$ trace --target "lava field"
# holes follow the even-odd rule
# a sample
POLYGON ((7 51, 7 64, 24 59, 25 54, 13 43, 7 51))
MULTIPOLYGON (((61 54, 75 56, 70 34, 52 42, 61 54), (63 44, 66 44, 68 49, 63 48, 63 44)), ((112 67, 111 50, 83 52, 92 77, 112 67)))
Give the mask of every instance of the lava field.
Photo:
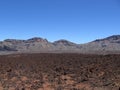
POLYGON ((0 58, 0 90, 120 90, 120 55, 95 55, 75 54, 69 53, 71 54, 65 53, 57 53, 59 54, 52 53, 50 54, 46 53, 43 53, 39 54, 19 54, 5 55, 1 55, 0 58))

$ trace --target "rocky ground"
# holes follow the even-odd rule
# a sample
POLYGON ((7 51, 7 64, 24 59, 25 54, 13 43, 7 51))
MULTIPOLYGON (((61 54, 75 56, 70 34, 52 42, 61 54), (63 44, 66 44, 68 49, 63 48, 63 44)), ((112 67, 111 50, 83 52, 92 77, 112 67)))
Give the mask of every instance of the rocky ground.
POLYGON ((74 54, 70 53, 72 54, 26 54, 8 55, 4 55, 0 56, 0 90, 120 90, 120 55, 90 55, 74 54))

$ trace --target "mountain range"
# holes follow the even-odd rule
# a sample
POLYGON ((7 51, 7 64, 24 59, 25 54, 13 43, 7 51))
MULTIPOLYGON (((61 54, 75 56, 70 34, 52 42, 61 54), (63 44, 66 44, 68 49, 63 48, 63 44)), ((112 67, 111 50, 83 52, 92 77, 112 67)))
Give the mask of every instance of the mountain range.
POLYGON ((26 40, 7 39, 3 41, 0 41, 0 54, 18 53, 84 53, 93 54, 91 53, 96 54, 102 54, 111 53, 113 54, 120 53, 120 35, 113 35, 102 39, 98 39, 84 44, 77 44, 64 39, 53 42, 51 42, 46 39, 38 37, 36 37, 26 40))

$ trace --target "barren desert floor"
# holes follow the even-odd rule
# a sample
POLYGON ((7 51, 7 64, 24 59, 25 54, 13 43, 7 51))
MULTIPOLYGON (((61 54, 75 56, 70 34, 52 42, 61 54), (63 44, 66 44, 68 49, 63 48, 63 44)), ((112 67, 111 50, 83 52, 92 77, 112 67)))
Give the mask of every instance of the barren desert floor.
POLYGON ((66 53, 60 54, 50 54, 45 53, 41 54, 20 54, 8 55, 4 55, 0 56, 0 90, 120 90, 120 55, 94 55, 74 54, 64 54, 66 53))

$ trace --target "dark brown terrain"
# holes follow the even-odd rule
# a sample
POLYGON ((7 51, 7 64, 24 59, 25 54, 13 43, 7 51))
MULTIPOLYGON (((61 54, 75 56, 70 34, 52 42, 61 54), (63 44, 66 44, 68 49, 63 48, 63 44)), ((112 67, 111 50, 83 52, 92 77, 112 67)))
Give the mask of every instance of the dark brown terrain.
POLYGON ((24 54, 8 55, 4 55, 0 56, 0 90, 120 90, 120 55, 93 55, 73 54, 62 54, 58 53, 60 54, 24 54))

